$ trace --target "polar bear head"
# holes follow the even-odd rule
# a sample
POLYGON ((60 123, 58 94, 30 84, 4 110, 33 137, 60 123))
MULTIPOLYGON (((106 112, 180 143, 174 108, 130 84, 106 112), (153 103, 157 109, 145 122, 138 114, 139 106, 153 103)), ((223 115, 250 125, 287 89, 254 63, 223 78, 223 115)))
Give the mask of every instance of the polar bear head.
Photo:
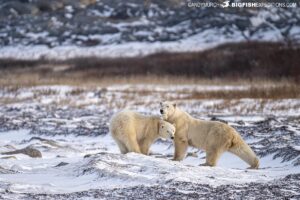
POLYGON ((168 101, 163 101, 165 102, 160 102, 160 113, 162 116, 164 120, 168 120, 168 118, 174 114, 176 109, 176 103, 168 101))
POLYGON ((165 139, 169 138, 174 139, 175 131, 175 127, 171 123, 161 120, 159 124, 159 135, 160 137, 165 139))

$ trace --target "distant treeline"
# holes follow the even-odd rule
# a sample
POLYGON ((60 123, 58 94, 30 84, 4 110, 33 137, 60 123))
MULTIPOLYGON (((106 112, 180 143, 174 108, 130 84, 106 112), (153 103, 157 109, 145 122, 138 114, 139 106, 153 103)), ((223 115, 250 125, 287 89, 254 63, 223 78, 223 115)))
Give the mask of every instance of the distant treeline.
POLYGON ((206 78, 236 78, 241 79, 246 78, 250 79, 263 78, 273 79, 284 78, 291 78, 297 81, 300 81, 300 47, 297 47, 281 43, 261 42, 247 42, 243 43, 231 43, 222 45, 208 50, 197 52, 165 53, 167 52, 158 53, 143 57, 125 58, 98 58, 94 57, 86 58, 79 58, 62 61, 47 60, 43 59, 36 61, 14 60, 0 60, 0 71, 24 71, 40 72, 46 76, 56 75, 54 76, 71 76, 75 74, 84 78, 98 78, 112 76, 142 76, 146 75, 165 76, 178 76, 206 78), (62 65, 70 66, 63 70, 52 70, 56 67, 62 65), (45 64, 49 67, 40 67, 45 64))

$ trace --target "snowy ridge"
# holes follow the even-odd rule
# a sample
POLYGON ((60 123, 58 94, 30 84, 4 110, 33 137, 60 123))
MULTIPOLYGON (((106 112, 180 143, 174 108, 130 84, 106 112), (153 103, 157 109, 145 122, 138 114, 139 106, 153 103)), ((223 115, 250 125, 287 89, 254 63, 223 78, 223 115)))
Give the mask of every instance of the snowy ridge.
MULTIPOLYGON (((35 159, 29 158, 23 155, 16 155, 16 159, 1 160, 1 167, 13 170, 17 173, 10 173, 0 174, 0 182, 4 184, 9 183, 8 190, 13 192, 38 193, 56 193, 76 192, 91 189, 109 189, 143 185, 149 186, 169 184, 173 182, 188 182, 198 184, 208 184, 212 186, 217 186, 225 184, 242 184, 252 182, 267 182, 277 178, 283 177, 291 173, 298 173, 300 172, 297 168, 293 168, 291 164, 285 163, 281 163, 277 160, 272 161, 271 156, 261 160, 262 165, 260 170, 245 170, 246 165, 240 160, 230 154, 226 154, 221 158, 219 167, 203 167, 197 166, 205 160, 203 159, 189 157, 183 162, 176 162, 169 160, 171 158, 155 158, 155 156, 147 156, 131 153, 124 155, 119 153, 116 145, 110 136, 88 137, 57 136, 55 137, 43 136, 44 139, 53 139, 59 144, 68 142, 68 145, 77 151, 71 150, 67 151, 65 148, 50 146, 40 141, 32 141, 31 145, 41 150, 43 154, 43 159, 35 159), (225 161, 230 159, 231 163, 225 161), (66 164, 59 166, 62 163, 66 164)), ((7 144, 11 145, 15 147, 20 147, 19 144, 26 145, 30 144, 23 142, 33 137, 25 130, 21 130, 17 132, 9 132, 5 134, 1 133, 1 139, 10 137, 6 135, 18 136, 18 140, 10 140, 7 144)), ((169 146, 171 142, 163 143, 159 142, 151 148, 153 154, 168 154, 167 146, 169 146)))

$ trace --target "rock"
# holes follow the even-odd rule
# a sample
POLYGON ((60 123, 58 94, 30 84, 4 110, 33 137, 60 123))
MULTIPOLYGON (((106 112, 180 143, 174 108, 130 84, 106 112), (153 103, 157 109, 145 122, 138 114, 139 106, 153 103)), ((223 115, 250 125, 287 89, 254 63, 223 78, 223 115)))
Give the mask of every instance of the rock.
POLYGON ((30 146, 27 147, 22 149, 21 149, 13 151, 1 153, 3 155, 21 154, 27 155, 34 158, 41 158, 42 156, 41 152, 38 150, 30 146))
POLYGON ((84 158, 88 158, 92 156, 94 154, 88 154, 84 155, 84 158))
POLYGON ((101 33, 99 34, 112 34, 120 32, 119 31, 119 29, 115 27, 109 26, 103 26, 101 27, 99 32, 101 33))
POLYGON ((83 46, 96 46, 102 43, 101 42, 101 41, 97 39, 89 39, 85 41, 82 41, 83 46))
POLYGON ((188 152, 186 156, 187 157, 198 157, 198 156, 197 152, 188 152))
POLYGON ((211 121, 218 121, 223 123, 228 124, 228 122, 224 120, 218 118, 214 116, 214 117, 211 118, 211 121))
POLYGON ((120 7, 116 9, 111 13, 110 18, 112 19, 116 19, 121 20, 128 19, 133 16, 131 15, 129 10, 125 7, 120 7))
POLYGON ((7 3, 0 9, 0 13, 2 13, 2 15, 15 15, 15 16, 19 15, 30 14, 35 14, 39 11, 38 10, 35 6, 26 4, 20 2, 14 1, 12 1, 7 3))
POLYGON ((60 162, 60 163, 55 166, 55 167, 59 167, 64 166, 70 164, 65 162, 60 162))
POLYGON ((61 1, 54 0, 50 1, 38 0, 35 1, 35 5, 39 10, 41 12, 48 12, 58 10, 58 9, 62 9, 64 7, 64 3, 61 1))
POLYGON ((250 20, 249 19, 245 19, 241 20, 243 19, 239 19, 235 21, 237 22, 235 23, 238 28, 243 31, 247 29, 251 24, 250 20))
POLYGON ((241 120, 240 120, 236 122, 237 124, 241 125, 245 125, 245 122, 241 120))

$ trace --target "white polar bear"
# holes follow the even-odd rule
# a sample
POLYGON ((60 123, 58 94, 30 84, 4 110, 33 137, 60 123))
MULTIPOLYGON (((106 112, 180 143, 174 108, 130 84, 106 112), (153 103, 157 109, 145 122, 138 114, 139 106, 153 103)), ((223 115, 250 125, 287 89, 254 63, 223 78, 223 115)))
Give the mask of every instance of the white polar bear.
POLYGON ((160 103, 160 112, 165 120, 175 125, 176 131, 174 140, 175 148, 174 160, 182 160, 185 156, 187 149, 188 145, 205 150, 206 152, 206 161, 205 166, 215 166, 219 158, 223 152, 228 151, 236 155, 249 164, 251 168, 255 168, 255 169, 259 167, 259 160, 255 154, 249 146, 245 142, 235 129, 228 125, 227 124, 215 121, 207 121, 196 119, 191 116, 187 113, 181 110, 177 107, 175 103, 170 102, 166 101, 160 103))
POLYGON ((136 112, 128 110, 124 110, 114 115, 111 119, 109 129, 111 134, 113 138, 116 142, 122 154, 130 152, 142 153, 143 154, 148 155, 149 149, 151 145, 154 141, 160 137, 165 139, 170 137, 173 140, 175 132, 175 127, 171 124, 167 122, 162 120, 160 116, 146 116, 136 112))

